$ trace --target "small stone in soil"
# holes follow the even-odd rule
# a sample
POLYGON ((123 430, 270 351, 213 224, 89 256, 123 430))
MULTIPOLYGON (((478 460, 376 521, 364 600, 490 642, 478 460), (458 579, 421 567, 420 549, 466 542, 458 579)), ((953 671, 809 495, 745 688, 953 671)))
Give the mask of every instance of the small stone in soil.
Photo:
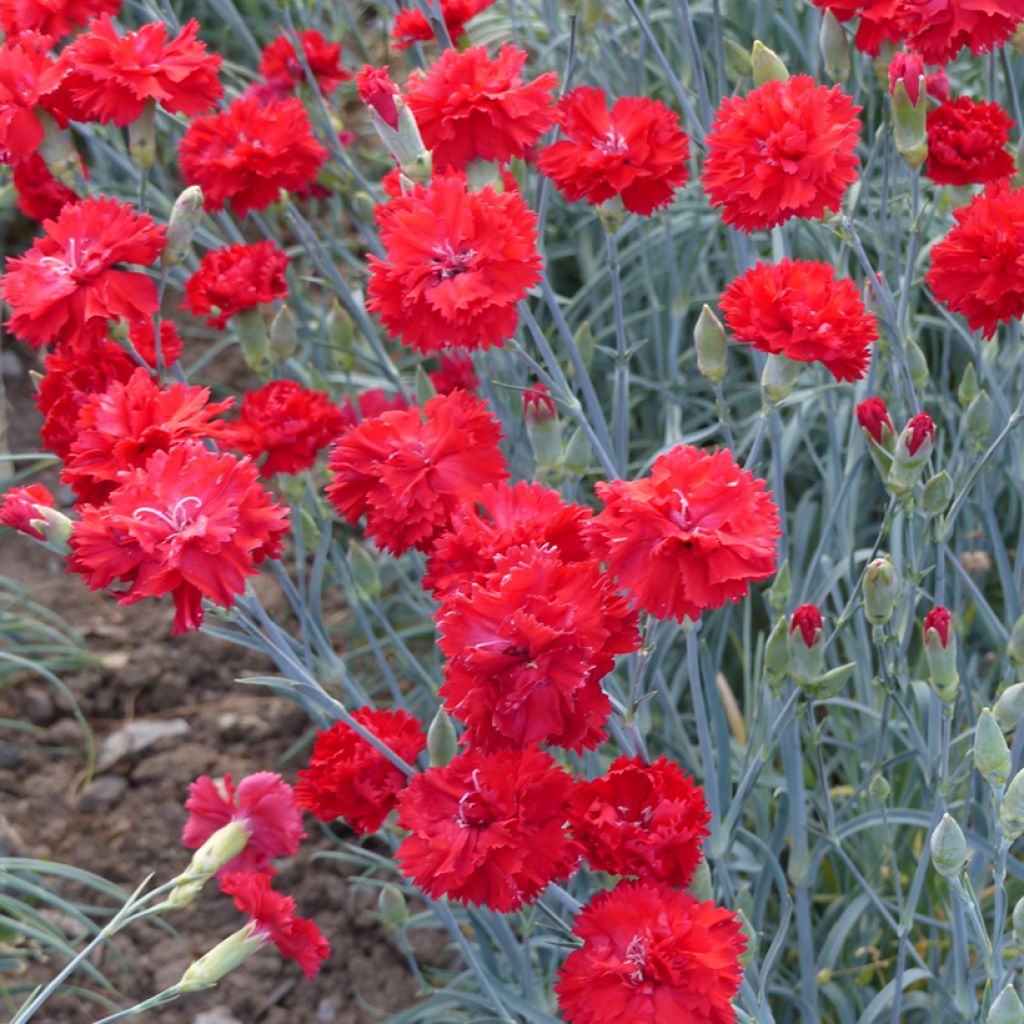
POLYGON ((24 697, 23 714, 32 723, 39 726, 50 725, 58 715, 51 695, 44 689, 34 687, 27 690, 24 697))
POLYGON ((193 1024, 241 1024, 237 1017, 234 1016, 229 1009, 223 1006, 215 1006, 209 1010, 199 1013, 193 1020, 193 1024))
POLYGON ((79 796, 76 802, 77 809, 83 814, 91 814, 103 808, 111 806, 119 800, 127 787, 127 782, 122 776, 114 775, 102 775, 95 778, 83 791, 79 796))

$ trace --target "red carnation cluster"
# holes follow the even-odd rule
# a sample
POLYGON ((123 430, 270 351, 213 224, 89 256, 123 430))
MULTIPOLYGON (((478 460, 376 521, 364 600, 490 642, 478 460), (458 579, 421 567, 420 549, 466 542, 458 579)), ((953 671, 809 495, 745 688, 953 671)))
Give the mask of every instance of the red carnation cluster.
POLYGON ((730 911, 660 883, 622 882, 613 889, 597 894, 574 921, 573 931, 583 945, 568 956, 560 970, 555 988, 561 1013, 568 1024, 616 1024, 620 1022, 684 1022, 688 1024, 733 1024, 736 1016, 732 1004, 743 978, 739 957, 747 947, 738 919, 730 911))
POLYGON ((593 553, 642 608, 659 618, 698 619, 703 611, 743 598, 750 583, 770 577, 776 568, 776 540, 780 533, 778 511, 763 483, 738 466, 728 450, 705 452, 682 444, 657 458, 650 476, 629 482, 618 480, 596 484, 596 493, 606 506, 593 520, 587 530, 593 553))
POLYGON ((207 325, 223 330, 231 317, 241 311, 286 297, 288 293, 285 275, 288 265, 288 257, 273 241, 265 240, 251 245, 238 244, 207 252, 202 259, 198 269, 186 280, 184 306, 193 316, 207 316, 207 325))
POLYGON ((440 532, 446 529, 454 509, 462 502, 473 502, 486 484, 496 483, 509 475, 498 443, 501 438, 500 425, 483 402, 460 390, 428 400, 424 407, 383 413, 347 431, 332 450, 328 464, 332 479, 326 494, 345 520, 353 524, 365 515, 367 536, 374 538, 378 547, 399 555, 412 547, 427 551, 440 532))
MULTIPOLYGON (((280 35, 263 50, 259 70, 271 92, 278 97, 287 96, 306 81, 305 72, 291 39, 286 35, 280 35)), ((327 42, 319 31, 311 29, 298 33, 303 56, 320 90, 325 94, 333 92, 341 82, 351 79, 351 75, 341 64, 341 44, 327 42)))
POLYGON ((619 195, 626 209, 646 217, 670 203, 676 189, 688 181, 689 139, 680 127, 678 117, 661 102, 644 97, 620 97, 609 110, 604 90, 581 86, 564 95, 558 107, 559 123, 568 138, 545 148, 538 156, 538 167, 570 201, 584 199, 595 205, 619 195))
POLYGON ((180 633, 199 628, 203 620, 202 599, 230 608, 264 557, 276 558, 281 550, 281 536, 288 528, 288 512, 260 485, 255 465, 229 455, 209 452, 199 440, 175 443, 169 452, 155 452, 141 468, 126 470, 104 506, 84 506, 71 538, 71 568, 83 575, 90 590, 102 589, 120 580, 126 588, 118 592, 119 604, 131 604, 141 599, 172 593, 177 611, 173 632, 180 633))
POLYGON ((672 762, 662 757, 650 764, 623 756, 614 761, 605 775, 593 781, 578 784, 569 807, 571 833, 583 846, 584 854, 593 869, 685 888, 690 882, 701 858, 701 845, 711 818, 701 789, 672 762))
POLYGON ((1013 174, 1015 167, 1014 157, 1007 151, 1011 129, 1015 123, 998 103, 978 101, 964 96, 930 109, 927 114, 928 154, 925 173, 936 184, 963 185, 995 181, 1013 174))
POLYGON ((967 205, 954 211, 955 225, 946 237, 932 248, 927 282, 937 299, 953 312, 965 315, 971 330, 981 330, 985 338, 991 338, 1000 323, 1007 323, 1024 314, 1024 190, 1011 188, 1006 181, 990 184, 967 205))
POLYGON ((986 52, 1008 41, 1024 17, 1024 0, 897 0, 893 10, 895 25, 908 47, 918 51, 928 64, 945 64, 955 58, 962 48, 967 47, 975 54, 986 52))
POLYGON ((736 339, 764 352, 783 355, 798 362, 821 362, 837 380, 855 380, 863 377, 870 363, 870 347, 878 338, 877 321, 873 314, 867 312, 856 285, 848 278, 837 278, 833 266, 823 262, 785 259, 776 264, 759 263, 730 284, 720 302, 726 323, 736 339))
POLYGON ((433 898, 444 896, 458 902, 484 905, 504 914, 533 901, 549 883, 569 876, 578 865, 579 848, 566 831, 567 807, 574 783, 548 754, 532 748, 488 754, 469 749, 443 768, 432 768, 414 777, 400 798, 398 825, 410 831, 395 854, 402 873, 433 898))
POLYGON ((179 163, 185 180, 202 188, 207 209, 220 211, 228 202, 240 216, 252 209, 263 209, 278 200, 281 190, 301 191, 312 185, 328 153, 313 135, 308 114, 299 98, 269 99, 262 104, 256 96, 244 96, 234 100, 223 112, 192 120, 179 146, 179 163))
POLYGON ((61 40, 77 28, 85 25, 95 17, 106 14, 116 15, 121 6, 121 0, 0 0, 0 25, 9 39, 33 32, 56 41, 61 40))
POLYGON ((474 349, 500 345, 515 332, 518 320, 516 305, 540 279, 541 259, 537 249, 536 218, 517 192, 497 193, 490 185, 479 191, 469 191, 465 179, 458 176, 435 177, 429 188, 419 185, 376 209, 386 259, 370 255, 369 309, 377 313, 391 333, 422 353, 433 353, 452 346, 474 349))
POLYGON ((462 170, 475 159, 504 163, 514 158, 523 158, 555 121, 551 95, 557 85, 557 75, 550 71, 529 82, 524 80, 523 71, 527 57, 525 52, 507 43, 495 59, 489 59, 485 47, 473 47, 462 51, 447 49, 425 73, 411 77, 406 87, 406 98, 427 148, 432 150, 434 167, 462 170))
MULTIPOLYGON (((435 33, 423 11, 415 7, 399 9, 392 31, 392 39, 397 50, 405 49, 418 41, 431 41, 435 39, 435 33)), ((450 38, 453 42, 457 42, 465 32, 467 22, 480 12, 492 4, 495 0, 439 0, 439 8, 450 38)))
POLYGON ((847 188, 857 178, 857 148, 861 125, 857 115, 860 110, 838 87, 818 86, 810 76, 797 74, 784 81, 771 80, 744 96, 724 99, 706 140, 707 150, 702 179, 711 204, 721 209, 724 222, 746 232, 774 227, 792 218, 819 218, 828 210, 838 210, 847 188))
MULTIPOLYGON (((388 815, 396 806, 407 781, 403 772, 347 724, 338 721, 326 731, 319 732, 307 768, 299 771, 296 791, 299 804, 324 822, 342 818, 357 834, 364 835, 379 831, 388 815)), ((418 721, 404 711, 363 708, 352 713, 352 718, 408 764, 413 764, 427 743, 418 721)))

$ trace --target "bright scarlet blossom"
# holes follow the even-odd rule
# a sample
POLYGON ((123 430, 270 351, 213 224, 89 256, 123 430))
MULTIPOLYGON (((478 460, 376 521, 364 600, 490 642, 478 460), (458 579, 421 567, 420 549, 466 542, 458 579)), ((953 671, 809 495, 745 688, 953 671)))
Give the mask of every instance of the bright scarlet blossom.
POLYGON ((965 316, 972 330, 980 330, 986 339, 991 338, 1000 323, 1006 323, 1024 315, 1024 190, 1011 188, 1008 182, 991 183, 967 205, 954 211, 955 226, 931 251, 931 264, 926 281, 936 298, 951 311, 965 316))
POLYGON ((281 190, 300 191, 312 185, 328 153, 314 137, 307 112, 299 98, 269 99, 263 104, 256 96, 244 96, 235 100, 222 112, 192 120, 179 146, 179 163, 186 183, 199 185, 203 190, 207 210, 221 210, 228 202, 241 217, 252 209, 262 210, 279 199, 281 190))
POLYGON ((528 54, 508 43, 492 61, 484 47, 472 47, 462 51, 448 49, 423 73, 413 75, 406 84, 406 99, 419 127, 425 146, 432 151, 434 167, 461 170, 476 159, 504 164, 515 158, 522 159, 554 122, 552 95, 557 85, 557 74, 549 71, 528 82, 522 74, 528 54))
POLYGON ((400 394, 389 394, 381 389, 373 388, 361 392, 354 402, 351 396, 346 395, 340 407, 344 429, 354 426, 366 419, 372 419, 384 412, 404 410, 409 408, 409 402, 400 394))
POLYGON ((682 1024, 733 1024, 736 1018, 732 1002, 740 987, 743 972, 739 960, 747 945, 738 920, 730 911, 663 884, 621 881, 614 889, 598 893, 574 921, 573 932, 584 943, 564 961, 555 988, 559 1009, 567 1024, 650 1024, 673 1021, 682 1024))
POLYGON ((854 42, 860 50, 873 56, 878 56, 884 43, 899 45, 901 41, 901 30, 895 19, 895 10, 900 0, 811 0, 818 8, 830 11, 839 21, 844 22, 859 16, 860 21, 854 42))
POLYGON ((509 474, 498 443, 502 437, 499 423, 483 402, 461 390, 430 399, 424 407, 383 413, 348 430, 331 452, 328 465, 332 479, 326 495, 342 517, 351 524, 366 516, 366 535, 375 539, 378 548, 398 555, 413 547, 426 552, 451 521, 453 510, 463 502, 474 502, 486 484, 499 482, 509 474))
POLYGON ((979 101, 963 96, 929 110, 927 114, 928 156, 924 173, 936 184, 961 185, 990 182, 1012 175, 1015 169, 1014 157, 1007 151, 1011 129, 1016 123, 998 103, 979 101))
POLYGON ((345 428, 345 417, 341 408, 333 403, 325 392, 314 391, 288 380, 276 380, 243 395, 239 419, 229 427, 226 444, 258 460, 264 456, 260 470, 262 476, 267 479, 277 473, 294 474, 313 467, 318 453, 338 437, 345 428))
POLYGON ((53 509, 55 504, 53 496, 45 486, 40 484, 33 484, 13 488, 0 495, 0 524, 39 540, 46 540, 45 534, 33 524, 41 519, 39 511, 40 507, 53 509))
POLYGON ((488 754, 469 749, 443 768, 432 768, 414 777, 399 799, 399 826, 410 831, 395 854, 401 871, 427 894, 435 898, 445 895, 455 902, 483 905, 505 914, 533 901, 551 882, 571 876, 579 861, 580 849, 566 831, 567 806, 574 780, 548 754, 532 748, 488 754))
POLYGON ((711 204, 720 209, 724 222, 745 232, 774 227, 794 217, 809 219, 822 217, 827 210, 838 210, 844 193, 857 176, 857 148, 861 126, 857 114, 861 111, 839 87, 818 86, 809 75, 793 75, 785 81, 771 80, 744 96, 723 99, 706 140, 707 150, 702 179, 711 204))
POLYGON ((878 397, 872 397, 865 400, 856 407, 855 413, 859 424, 864 433, 877 444, 884 447, 889 445, 896 438, 895 428, 884 400, 878 397))
POLYGON ((239 871, 224 876, 221 880, 221 891, 233 898, 237 909, 248 915, 252 936, 274 944, 283 956, 296 961, 308 979, 317 975, 322 963, 330 954, 329 944, 313 921, 297 916, 295 900, 272 889, 269 875, 263 872, 239 871))
MULTIPOLYGON (((341 44, 327 42, 319 31, 309 29, 298 33, 303 55, 318 86, 324 94, 330 94, 342 82, 348 80, 353 76, 341 65, 341 44)), ((305 72, 290 38, 286 35, 280 35, 263 50, 259 70, 268 85, 279 95, 287 95, 306 81, 305 72)))
POLYGON ((680 126, 678 116, 659 101, 644 97, 620 97, 609 110, 603 89, 580 86, 564 95, 558 105, 558 121, 567 138, 542 149, 537 160, 538 169, 553 181, 561 193, 571 202, 582 199, 597 205, 618 195, 626 209, 645 217, 671 203, 675 190, 688 180, 689 139, 680 126))
POLYGON ((973 54, 986 52, 1008 41, 1024 17, 1024 0, 898 0, 893 9, 894 25, 909 47, 919 51, 928 64, 944 64, 954 59, 963 47, 969 47, 973 54))
POLYGON ((76 434, 60 479, 74 489, 79 501, 88 505, 102 505, 123 478, 124 471, 142 467, 154 452, 165 452, 178 442, 191 439, 218 438, 223 435, 224 425, 213 420, 233 404, 233 398, 211 405, 209 389, 178 383, 164 388, 145 370, 139 367, 125 384, 113 381, 106 390, 89 398, 81 407, 76 425, 76 434))
POLYGON ((616 655, 635 651, 640 645, 635 614, 594 559, 564 564, 553 549, 535 543, 495 559, 495 571, 478 584, 457 590, 448 596, 437 613, 438 645, 448 659, 440 693, 450 714, 466 724, 465 743, 478 750, 519 749, 532 744, 545 743, 578 751, 596 746, 606 738, 605 726, 612 707, 599 682, 613 669, 616 655))
POLYGON ((223 330, 231 317, 243 310, 284 298, 289 294, 285 275, 289 258, 273 241, 265 240, 252 244, 238 244, 206 252, 197 270, 186 281, 183 307, 195 316, 206 316, 208 326, 223 330))
MULTIPOLYGON (((132 345, 148 366, 155 367, 157 362, 154 325, 150 318, 131 325, 129 339, 132 345)), ((176 326, 172 320, 161 320, 159 328, 160 346, 160 356, 163 366, 172 366, 180 357, 185 347, 176 326)))
POLYGON ((398 111, 395 97, 400 96, 400 91, 389 75, 387 65, 376 68, 367 64, 355 75, 357 87, 360 97, 366 106, 374 110, 389 127, 398 130, 398 111))
POLYGON ((119 604, 128 605, 144 598, 173 594, 176 610, 174 634, 198 629, 203 620, 202 598, 222 607, 231 607, 262 559, 279 557, 282 547, 281 535, 288 530, 288 511, 260 485, 255 465, 250 461, 208 451, 201 441, 184 441, 151 456, 144 467, 127 471, 104 506, 85 506, 72 536, 71 570, 81 573, 90 589, 103 589, 119 581, 127 586, 117 592, 119 604))
POLYGON ((520 481, 515 484, 501 483, 484 487, 474 502, 467 502, 454 509, 448 529, 438 537, 429 555, 423 585, 440 602, 458 589, 484 583, 495 571, 498 557, 534 543, 552 551, 562 563, 585 562, 591 557, 584 536, 584 526, 593 514, 589 508, 565 501, 558 492, 539 483, 520 481))
POLYGON ((441 395, 448 394, 457 389, 473 391, 480 385, 471 356, 463 353, 453 352, 441 354, 438 368, 428 372, 428 377, 436 392, 441 395))
POLYGON ((73 191, 54 177, 39 153, 32 153, 29 157, 14 164, 12 168, 12 181, 18 193, 18 208, 26 216, 39 222, 57 218, 66 204, 78 201, 80 197, 73 191))
POLYGON ((704 611, 744 597, 750 583, 770 577, 776 568, 776 540, 780 533, 778 510, 763 482, 738 466, 728 450, 705 452, 691 446, 680 445, 655 459, 650 476, 633 481, 597 482, 595 491, 606 507, 589 524, 588 535, 593 552, 641 608, 660 618, 697 620, 704 611))
POLYGON ((126 126, 141 116, 148 102, 158 103, 165 111, 193 116, 209 110, 224 94, 218 75, 222 57, 208 52, 198 36, 200 26, 194 18, 188 21, 178 35, 169 40, 164 22, 153 22, 119 36, 108 14, 94 20, 86 33, 79 35, 62 54, 61 60, 70 68, 64 84, 75 106, 75 120, 92 120, 126 126))
POLYGON ((121 0, 0 0, 0 25, 9 39, 31 32, 50 37, 54 41, 61 40, 73 31, 101 14, 117 14, 121 6, 121 0))
POLYGON ((489 185, 479 191, 469 191, 464 177, 436 175, 429 188, 419 185, 377 208, 377 219, 386 257, 369 256, 371 272, 367 308, 377 313, 389 331, 420 353, 431 354, 449 347, 472 349, 500 346, 516 329, 518 318, 516 305, 541 278, 541 258, 537 249, 536 217, 517 192, 498 193, 489 185))
POLYGON ((13 311, 7 325, 16 336, 36 348, 55 342, 64 342, 106 328, 106 321, 124 319, 132 323, 151 317, 159 309, 156 283, 144 274, 114 268, 121 263, 148 265, 154 262, 163 249, 165 229, 121 202, 103 197, 66 205, 56 219, 44 222, 44 233, 23 256, 7 259, 6 272, 0 282, 0 294, 13 311))
MULTIPOLYGON (((392 31, 392 39, 397 50, 405 49, 417 41, 433 41, 436 37, 434 31, 423 12, 415 7, 399 9, 392 31)), ((466 31, 466 23, 481 11, 493 4, 496 0, 439 0, 441 13, 451 40, 456 43, 466 31)))
POLYGON ((878 339, 877 320, 866 308, 855 283, 847 278, 837 278, 833 266, 824 262, 783 259, 778 264, 759 263, 730 284, 720 302, 726 323, 736 340, 748 344, 761 351, 783 355, 798 362, 821 362, 837 380, 855 380, 864 376, 870 363, 870 346, 878 339))
POLYGON ((824 624, 820 610, 814 604, 804 604, 796 608, 790 618, 789 630, 791 635, 799 632, 805 646, 809 649, 814 646, 823 628, 824 624))
MULTIPOLYGON (((347 724, 337 721, 329 730, 319 732, 307 768, 299 771, 296 791, 299 804, 324 822, 342 818, 359 836, 378 832, 388 815, 395 807, 407 781, 405 774, 347 724)), ((402 710, 362 708, 352 712, 352 717, 407 764, 413 764, 426 745, 426 738, 418 721, 402 710)))
POLYGON ((926 635, 930 630, 937 635, 943 648, 948 648, 952 618, 950 611, 944 607, 937 606, 925 615, 923 626, 926 635))
POLYGON ((236 787, 229 772, 220 781, 203 774, 191 783, 185 807, 190 814, 182 832, 182 844, 189 849, 198 849, 219 829, 232 822, 239 822, 249 835, 245 848, 218 871, 218 875, 241 871, 262 871, 276 858, 293 855, 306 835, 301 822, 301 812, 293 790, 277 773, 259 772, 242 778, 236 787))
POLYGON ((686 888, 700 863, 702 842, 711 816, 700 787, 673 762, 662 756, 648 765, 640 758, 620 757, 613 762, 606 774, 592 781, 578 783, 569 806, 570 831, 584 848, 584 855, 593 869, 686 888))

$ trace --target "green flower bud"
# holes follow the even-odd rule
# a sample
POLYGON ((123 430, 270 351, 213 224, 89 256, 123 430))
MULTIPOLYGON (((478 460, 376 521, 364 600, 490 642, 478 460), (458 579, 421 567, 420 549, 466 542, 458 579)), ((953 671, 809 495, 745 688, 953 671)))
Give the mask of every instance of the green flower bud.
POLYGON ((265 374, 271 369, 270 338, 267 332, 260 305, 237 312, 230 320, 239 339, 244 358, 248 366, 258 374, 265 374))
POLYGON ((992 786, 1002 788, 1008 780, 1012 765, 1010 751, 995 717, 991 710, 985 707, 980 714, 976 725, 974 747, 974 762, 979 772, 992 786))
POLYGON ((766 642, 764 653, 764 670, 770 686, 774 689, 789 672, 789 646, 788 637, 789 633, 787 620, 781 616, 776 622, 766 642))
POLYGON ((1024 717, 1024 683, 1016 683, 1006 688, 998 697, 992 710, 996 721, 1003 732, 1008 733, 1016 729, 1024 717))
POLYGON ((179 909, 191 904, 211 877, 243 851, 249 841, 249 832, 240 821, 231 821, 216 831, 196 850, 187 869, 176 879, 176 883, 165 901, 171 909, 179 909))
POLYGON ((52 115, 40 108, 33 113, 44 129, 44 137, 38 148, 38 152, 53 176, 64 185, 76 191, 81 177, 81 164, 79 156, 71 140, 69 132, 61 129, 52 115))
POLYGON ((165 246, 161 255, 162 266, 169 267, 180 265, 189 253, 192 241, 203 215, 204 196, 200 187, 194 185, 185 189, 178 197, 173 205, 168 224, 165 246))
POLYGON ((835 82, 845 81, 849 76, 852 69, 852 64, 849 43, 845 30, 831 11, 825 10, 818 39, 826 73, 835 82))
POLYGON ((574 343, 578 351, 584 367, 590 368, 596 348, 596 343, 588 320, 584 320, 574 335, 574 343))
POLYGON ((1024 770, 1014 776, 1003 795, 1003 799, 1000 809, 1000 830, 1007 841, 1012 842, 1024 834, 1024 770))
POLYGON ((326 327, 332 361, 344 373, 350 373, 356 364, 354 328, 351 317, 335 298, 329 307, 326 323, 326 327))
POLYGON ((863 610, 868 623, 878 626, 885 625, 891 618, 895 609, 901 582, 893 564, 887 556, 881 556, 870 562, 865 571, 862 596, 863 610))
POLYGON ((348 564, 357 596, 361 601, 374 601, 381 595, 381 584, 375 559, 363 546, 353 540, 349 545, 348 556, 348 564))
POLYGON ((271 324, 270 331, 270 348, 274 357, 279 360, 284 360, 295 354, 299 348, 298 326, 296 318, 289 305, 285 303, 280 307, 271 324))
POLYGON ((925 162, 928 152, 928 138, 926 124, 927 103, 925 99, 926 91, 924 76, 921 76, 917 104, 912 104, 902 79, 898 81, 892 94, 892 105, 894 121, 894 136, 897 149, 910 168, 918 168, 925 162))
POLYGON ((933 690, 940 700, 950 703, 955 702, 960 682, 957 666, 957 640, 956 633, 952 626, 951 614, 946 608, 936 607, 925 616, 923 627, 924 647, 929 670, 929 681, 933 690))
POLYGON ((751 52, 745 48, 729 36, 724 36, 722 41, 727 74, 733 79, 741 79, 752 75, 751 52))
POLYGON ((260 948, 268 937, 266 933, 254 935, 254 924, 250 922, 224 940, 189 966, 183 975, 177 987, 183 992, 193 992, 213 987, 225 976, 241 964, 260 948))
POLYGON ((429 759, 431 767, 445 767, 453 760, 458 751, 458 742, 454 726, 444 707, 440 706, 428 728, 427 740, 429 759))
POLYGON ((958 400, 962 408, 966 409, 977 395, 980 389, 976 371, 973 363, 968 363, 963 374, 958 390, 958 400))
POLYGON ((869 785, 869 792, 872 797, 880 802, 885 802, 891 794, 891 787, 888 781, 880 774, 875 774, 869 785))
POLYGON ((606 234, 613 235, 620 229, 628 216, 628 212, 619 196, 614 196, 598 205, 597 210, 598 218, 606 234))
POLYGON ((955 878, 961 873, 968 859, 968 851, 965 837, 960 827, 947 812, 943 817, 931 836, 930 849, 933 865, 938 873, 947 878, 955 878))
POLYGON ((1007 645, 1007 655, 1012 664, 1019 666, 1024 666, 1024 614, 1015 623, 1011 631, 1010 639, 1007 645))
POLYGON ((740 907, 735 912, 740 924, 740 930, 747 941, 746 949, 739 957, 740 964, 745 967, 756 959, 759 943, 759 936, 746 914, 740 907))
POLYGON ((726 375, 728 367, 728 345, 726 333, 721 322, 709 305, 704 304, 694 330, 694 341, 699 372, 713 384, 720 384, 726 375))
POLYGON ((377 205, 374 197, 364 190, 357 190, 352 196, 352 203, 354 211, 358 219, 363 222, 373 222, 377 205))
POLYGON ((856 662, 851 662, 836 667, 826 672, 816 680, 810 690, 811 696, 817 700, 824 700, 836 696, 843 688, 853 675, 857 667, 856 662))
POLYGON ((927 481, 922 491, 920 504, 921 510, 927 517, 935 517, 941 515, 947 508, 952 500, 954 488, 952 480, 946 471, 942 470, 927 481))
POLYGON ((971 402, 964 415, 964 428, 967 435, 976 451, 980 451, 985 445, 991 431, 993 412, 993 401, 983 388, 971 402))
POLYGON ((579 427, 571 435, 563 456, 563 469, 570 474, 579 476, 585 474, 589 469, 593 460, 593 451, 589 440, 583 428, 579 427))
POLYGON ((1012 926, 1016 942, 1019 948, 1024 949, 1024 896, 1015 905, 1012 915, 1012 926))
POLYGON ((761 384, 767 401, 772 405, 776 405, 785 399, 792 392, 799 375, 801 364, 782 355, 776 354, 770 354, 765 363, 761 378, 761 384))
POLYGON ((785 81, 789 78, 789 73, 784 63, 775 52, 766 46, 759 40, 755 40, 751 52, 751 67, 755 86, 761 86, 772 80, 785 81))
POLYGON ((128 129, 129 149, 132 160, 143 172, 148 172, 155 163, 156 153, 156 137, 155 126, 156 104, 154 100, 150 99, 145 102, 141 115, 129 124, 128 129))
POLYGON ((992 1003, 985 1024, 1024 1024, 1024 1006, 1012 984, 1007 984, 992 1003))
POLYGON ((378 900, 378 911, 383 922, 390 928, 397 932, 403 930, 407 925, 409 918, 407 903, 403 893, 396 887, 389 883, 383 886, 380 892, 378 900))
POLYGON ((712 888, 712 880, 709 866, 706 857, 702 856, 698 864, 687 890, 692 895, 701 902, 711 901, 713 895, 712 888))
POLYGON ((530 440, 535 462, 541 474, 549 473, 557 467, 561 466, 563 457, 563 444, 561 424, 553 401, 544 385, 538 384, 522 393, 523 413, 527 434, 530 440))
POLYGON ((779 569, 772 584, 767 593, 769 606, 776 615, 782 614, 789 602, 792 590, 791 571, 788 558, 779 569))

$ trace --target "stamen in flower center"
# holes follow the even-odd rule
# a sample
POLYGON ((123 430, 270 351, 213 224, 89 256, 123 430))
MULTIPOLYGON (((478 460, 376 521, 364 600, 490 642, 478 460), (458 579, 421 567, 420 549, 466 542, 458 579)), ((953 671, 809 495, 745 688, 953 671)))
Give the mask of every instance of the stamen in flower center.
POLYGON ((594 139, 594 144, 595 148, 607 154, 620 155, 627 153, 629 149, 628 145, 623 135, 618 132, 613 128, 610 128, 604 136, 594 139))
POLYGON ((647 943, 644 937, 638 934, 631 939, 626 951, 625 962, 633 968, 628 979, 637 986, 643 982, 646 963, 646 951, 647 943))
POLYGON ((439 280, 447 280, 460 274, 470 269, 470 264, 477 252, 473 249, 456 251, 450 242, 446 242, 433 247, 435 272, 439 280))
POLYGON ((196 496, 187 496, 182 498, 168 509, 164 510, 149 506, 142 506, 135 510, 132 517, 138 519, 141 513, 148 513, 156 517, 171 528, 175 532, 179 532, 187 527, 192 521, 188 508, 191 504, 199 508, 202 503, 200 498, 196 496))

